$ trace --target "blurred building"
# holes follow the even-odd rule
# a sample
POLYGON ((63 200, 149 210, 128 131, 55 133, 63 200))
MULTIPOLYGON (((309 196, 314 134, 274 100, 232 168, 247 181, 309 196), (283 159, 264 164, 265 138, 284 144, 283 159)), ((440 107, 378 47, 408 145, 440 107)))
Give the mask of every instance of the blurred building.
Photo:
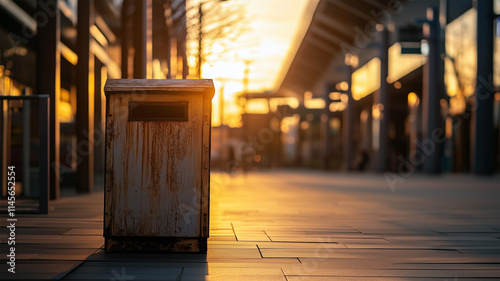
MULTIPOLYGON (((50 162, 50 198, 59 198, 60 185, 75 186, 78 192, 92 192, 95 177, 102 182, 104 170, 104 149, 105 101, 102 89, 107 78, 186 78, 188 71, 186 53, 186 2, 182 0, 147 0, 143 1, 125 0, 6 0, 0 2, 0 95, 38 95, 45 94, 50 96, 49 136, 50 140, 49 158, 50 162)), ((36 195, 38 174, 37 143, 37 115, 21 102, 5 101, 3 105, 2 126, 2 154, 3 164, 16 165, 17 169, 19 186, 25 186, 24 191, 17 190, 25 195, 36 195), (23 124, 32 130, 23 131, 23 124)))
MULTIPOLYGON (((500 95, 498 91, 500 83, 500 25, 497 17, 500 1, 486 0, 423 0, 419 1, 387 0, 355 0, 351 1, 321 0, 317 3, 313 3, 304 17, 307 23, 297 37, 295 44, 281 75, 279 87, 274 94, 249 95, 249 102, 265 99, 269 109, 268 118, 277 112, 280 104, 294 98, 299 102, 296 108, 289 108, 286 116, 281 114, 283 165, 351 170, 393 171, 405 176, 419 170, 431 174, 446 172, 473 172, 477 174, 490 174, 500 169, 499 130, 500 95)), ((257 136, 263 128, 270 128, 272 124, 264 122, 258 130, 251 129, 254 122, 250 116, 244 116, 243 128, 252 136, 257 136)))

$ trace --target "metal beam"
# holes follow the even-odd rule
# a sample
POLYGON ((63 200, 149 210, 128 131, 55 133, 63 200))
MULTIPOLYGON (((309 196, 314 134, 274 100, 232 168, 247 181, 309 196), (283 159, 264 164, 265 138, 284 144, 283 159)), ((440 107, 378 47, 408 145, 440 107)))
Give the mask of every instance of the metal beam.
POLYGON ((107 70, 109 78, 111 78, 115 79, 120 78, 120 74, 121 72, 120 68, 109 56, 107 52, 94 40, 90 40, 90 52, 94 54, 107 68, 107 70))
POLYGON ((301 83, 306 85, 306 88, 312 84, 312 79, 314 79, 314 77, 308 76, 303 75, 302 73, 293 72, 287 77, 293 81, 301 83))
POLYGON ((375 0, 362 0, 366 3, 380 10, 383 10, 387 8, 386 6, 379 2, 375 0))
MULTIPOLYGON (((287 79, 287 84, 285 88, 289 89, 294 92, 299 93, 300 93, 301 96, 298 97, 300 101, 301 100, 304 99, 304 92, 308 90, 306 89, 309 87, 304 87, 304 85, 300 83, 296 80, 292 80, 288 81, 287 79)), ((282 88, 280 91, 283 90, 282 88)))
POLYGON ((59 42, 60 51, 62 56, 63 57, 69 62, 73 65, 77 65, 78 59, 78 57, 71 49, 61 42, 59 42))
POLYGON ((342 138, 344 147, 343 148, 343 159, 344 169, 347 171, 351 171, 355 168, 353 167, 354 157, 354 145, 352 141, 355 129, 354 120, 354 101, 352 95, 352 66, 346 66, 347 77, 347 82, 349 86, 346 93, 348 97, 347 105, 345 109, 342 113, 342 138))
POLYGON ((389 149, 389 120, 390 116, 389 99, 389 86, 387 81, 388 73, 388 59, 389 41, 390 34, 386 26, 380 34, 380 77, 380 87, 375 96, 374 102, 374 106, 378 107, 380 112, 379 123, 378 143, 379 145, 376 157, 376 170, 379 172, 384 172, 388 169, 389 149))
POLYGON ((37 22, 27 13, 24 10, 11 0, 0 0, 0 7, 16 19, 22 26, 28 28, 31 33, 36 34, 37 32, 37 22))
POLYGON ((321 14, 317 17, 315 17, 316 20, 322 24, 341 33, 346 36, 353 37, 354 35, 353 30, 353 26, 342 22, 332 17, 327 16, 323 14, 321 14))
POLYGON ((337 47, 334 47, 330 44, 328 44, 312 36, 308 36, 305 43, 307 43, 314 47, 315 47, 320 50, 326 52, 332 56, 333 50, 337 50, 337 47))
MULTIPOLYGON (((295 63, 299 68, 300 72, 299 72, 302 77, 305 77, 316 78, 321 74, 321 70, 316 67, 316 66, 305 60, 300 59, 296 59, 295 62, 295 63), (301 70, 303 69, 307 69, 305 71, 301 70)), ((294 72, 292 71, 291 73, 293 74, 294 72)))
POLYGON ((39 210, 40 214, 48 214, 49 210, 49 201, 50 197, 49 186, 49 170, 50 164, 48 155, 47 150, 49 150, 50 145, 49 130, 49 122, 50 118, 49 115, 50 109, 48 96, 40 96, 39 103, 39 143, 40 147, 39 156, 40 165, 39 170, 39 181, 40 185, 39 194, 39 210))
POLYGON ((322 60, 316 57, 311 54, 307 55, 305 55, 298 57, 297 57, 295 61, 301 63, 306 64, 316 71, 319 72, 328 64, 328 60, 322 60))
POLYGON ((128 76, 130 67, 128 62, 130 46, 130 40, 128 35, 130 31, 130 21, 132 17, 131 6, 131 0, 123 0, 121 14, 121 73, 121 79, 127 79, 130 77, 128 76))
MULTIPOLYGON (((310 44, 304 44, 304 48, 301 52, 301 56, 314 58, 314 59, 323 61, 327 63, 332 59, 333 55, 332 53, 327 53, 323 50, 314 45, 310 44)), ((334 47, 331 47, 331 50, 340 50, 334 47)))
POLYGON ((476 2, 478 16, 477 17, 477 71, 476 96, 477 110, 475 110, 474 157, 474 173, 478 175, 490 175, 494 173, 495 154, 493 114, 494 97, 495 93, 493 81, 494 27, 493 0, 482 0, 476 2))
POLYGON ((311 27, 310 32, 324 39, 337 45, 340 45, 342 42, 347 43, 346 41, 341 38, 329 32, 328 32, 323 29, 316 27, 311 27))
POLYGON ((95 18, 95 21, 96 25, 99 29, 104 35, 111 44, 112 42, 112 44, 116 42, 116 37, 113 32, 106 23, 104 19, 99 15, 98 14, 95 18))
POLYGON ((108 41, 105 35, 101 32, 97 26, 93 24, 90 28, 90 33, 95 40, 104 48, 107 48, 108 44, 108 41))
POLYGON ((443 97, 443 89, 440 81, 444 81, 444 77, 440 70, 444 63, 441 54, 441 28, 439 20, 439 13, 437 8, 429 8, 428 13, 428 24, 426 39, 429 44, 429 51, 427 63, 424 65, 423 78, 423 104, 422 108, 423 112, 423 129, 424 139, 432 143, 433 149, 424 152, 425 160, 423 166, 424 172, 428 174, 437 174, 441 172, 441 166, 442 146, 444 141, 438 141, 437 136, 444 135, 444 121, 441 114, 441 107, 440 102, 443 97))
POLYGON ((58 0, 58 7, 59 9, 66 18, 70 20, 73 26, 76 26, 78 21, 76 16, 72 9, 70 8, 64 0, 58 0))
POLYGON ((346 3, 344 3, 348 1, 342 0, 327 0, 328 2, 341 8, 347 11, 353 15, 365 21, 370 21, 374 19, 369 15, 370 14, 365 13, 354 7, 346 3))
POLYGON ((133 1, 134 9, 134 36, 133 42, 135 51, 134 54, 134 78, 139 79, 147 79, 147 47, 146 49, 147 41, 147 1, 143 1, 133 1))
POLYGON ((90 30, 94 23, 94 0, 78 1, 78 17, 77 54, 79 59, 77 67, 77 108, 76 125, 77 145, 76 149, 78 158, 77 163, 77 192, 88 193, 92 192, 94 184, 94 123, 93 119, 94 115, 94 84, 95 79, 94 64, 94 56, 91 52, 90 48, 92 40, 90 30))
POLYGON ((49 125, 50 131, 49 135, 50 143, 49 153, 50 171, 49 181, 50 183, 50 199, 58 199, 60 190, 60 124, 58 115, 61 85, 60 84, 60 61, 61 57, 60 50, 60 14, 58 8, 58 0, 41 0, 37 2, 38 4, 38 11, 47 15, 47 21, 42 25, 38 26, 37 31, 37 67, 37 78, 36 91, 37 95, 46 94, 50 96, 50 120, 49 125))

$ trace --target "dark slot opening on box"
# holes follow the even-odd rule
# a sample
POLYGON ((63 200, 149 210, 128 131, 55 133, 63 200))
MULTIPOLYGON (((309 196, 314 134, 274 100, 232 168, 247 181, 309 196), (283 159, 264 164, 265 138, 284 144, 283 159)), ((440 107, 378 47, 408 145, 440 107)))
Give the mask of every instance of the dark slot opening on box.
POLYGON ((129 108, 128 121, 188 121, 188 102, 129 102, 129 108))

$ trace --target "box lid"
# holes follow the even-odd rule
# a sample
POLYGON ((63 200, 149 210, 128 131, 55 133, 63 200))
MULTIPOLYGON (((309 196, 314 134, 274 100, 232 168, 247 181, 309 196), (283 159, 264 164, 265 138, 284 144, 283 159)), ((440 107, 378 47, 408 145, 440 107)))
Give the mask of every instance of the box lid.
POLYGON ((212 99, 215 91, 212 79, 107 79, 104 89, 106 95, 114 92, 121 93, 140 91, 160 91, 183 92, 197 92, 209 94, 212 99))

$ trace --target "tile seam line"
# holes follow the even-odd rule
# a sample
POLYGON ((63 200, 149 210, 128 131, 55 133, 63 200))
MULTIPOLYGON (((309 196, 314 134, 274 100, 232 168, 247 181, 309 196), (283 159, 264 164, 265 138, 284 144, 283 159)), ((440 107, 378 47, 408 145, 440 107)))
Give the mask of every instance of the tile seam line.
POLYGON ((274 242, 271 238, 267 233, 265 230, 263 230, 265 234, 271 242, 274 242))
POLYGON ((258 250, 261 257, 262 258, 264 258, 260 248, 257 243, 256 246, 258 250))
POLYGON ((288 279, 283 269, 284 268, 280 268, 283 274, 283 276, 284 276, 286 281, 288 281, 288 279))
MULTIPOLYGON (((63 275, 58 279, 60 280, 64 280, 65 276, 66 277, 77 269, 85 263, 85 261, 84 259, 81 263, 76 266, 68 271, 69 272, 63 273, 62 273, 63 275)), ((91 255, 96 253, 104 247, 104 244, 102 245, 94 251, 91 255)))
POLYGON ((176 280, 178 281, 182 280, 183 273, 184 271, 184 267, 182 267, 181 271, 178 276, 176 280))
POLYGON ((65 273, 63 273, 63 275, 58 279, 56 280, 63 280, 68 276, 75 271, 85 263, 85 261, 81 261, 81 263, 80 263, 76 266, 71 269, 65 273))
POLYGON ((234 235, 236 239, 236 241, 240 241, 239 240, 235 232, 234 226, 232 222, 231 223, 231 227, 234 235))

